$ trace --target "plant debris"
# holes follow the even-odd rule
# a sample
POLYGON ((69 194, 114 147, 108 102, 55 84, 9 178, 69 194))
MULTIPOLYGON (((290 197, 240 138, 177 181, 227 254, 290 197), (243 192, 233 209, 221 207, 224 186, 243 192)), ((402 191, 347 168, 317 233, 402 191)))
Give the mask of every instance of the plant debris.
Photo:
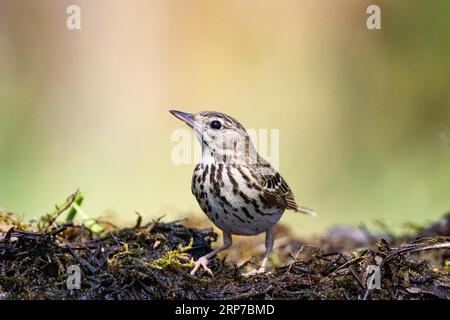
MULTIPOLYGON (((272 262, 275 267, 272 272, 252 277, 242 276, 248 266, 256 262, 252 259, 236 266, 232 259, 215 257, 209 264, 215 276, 202 272, 192 277, 189 273, 193 261, 212 250, 210 245, 217 240, 217 235, 211 228, 203 229, 190 228, 178 221, 166 223, 159 220, 144 224, 139 214, 136 227, 120 229, 110 224, 102 224, 102 233, 95 232, 85 225, 69 221, 57 224, 56 217, 70 207, 77 197, 74 193, 65 204, 36 223, 25 224, 9 212, 0 212, 0 299, 252 299, 450 299, 450 213, 444 219, 428 228, 421 228, 417 234, 397 238, 390 236, 388 240, 378 238, 368 231, 341 227, 321 237, 307 241, 290 236, 278 238, 272 262), (70 266, 77 266, 80 271, 80 288, 71 287, 70 266)), ((247 254, 258 254, 259 243, 246 241, 247 254)), ((243 251, 243 242, 239 242, 230 251, 243 251)), ((281 235, 290 233, 287 228, 281 226, 281 235)), ((70 209, 71 221, 75 212, 70 209)))

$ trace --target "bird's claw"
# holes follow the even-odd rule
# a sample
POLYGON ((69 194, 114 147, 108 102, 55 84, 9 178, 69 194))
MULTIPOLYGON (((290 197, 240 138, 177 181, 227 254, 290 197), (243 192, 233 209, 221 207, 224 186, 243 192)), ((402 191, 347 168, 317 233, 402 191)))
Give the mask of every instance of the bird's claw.
POLYGON ((245 277, 253 276, 258 274, 265 273, 265 268, 263 267, 258 268, 260 269, 254 269, 249 272, 243 274, 244 278, 245 277))
POLYGON ((208 261, 204 256, 202 258, 201 256, 198 260, 194 262, 194 267, 190 273, 190 275, 195 275, 195 274, 201 266, 202 268, 212 276, 213 276, 213 274, 210 268, 207 267, 208 261))

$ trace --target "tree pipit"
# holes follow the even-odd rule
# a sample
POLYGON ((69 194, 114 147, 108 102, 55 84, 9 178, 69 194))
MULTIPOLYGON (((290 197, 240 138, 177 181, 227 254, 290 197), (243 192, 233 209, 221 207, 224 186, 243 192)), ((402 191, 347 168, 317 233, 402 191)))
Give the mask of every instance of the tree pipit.
POLYGON ((239 235, 250 236, 266 232, 266 251, 260 268, 253 270, 245 275, 251 275, 265 272, 265 268, 274 244, 274 227, 286 209, 292 210, 313 216, 317 215, 313 210, 300 206, 296 203, 294 196, 287 183, 271 165, 257 153, 245 128, 235 119, 223 113, 208 111, 191 114, 171 109, 172 114, 192 128, 202 147, 202 161, 196 165, 193 175, 191 190, 203 211, 216 226, 223 231, 224 244, 197 260, 190 274, 194 275, 200 267, 212 275, 212 271, 208 267, 208 259, 220 252, 229 248, 232 243, 232 235, 239 235))

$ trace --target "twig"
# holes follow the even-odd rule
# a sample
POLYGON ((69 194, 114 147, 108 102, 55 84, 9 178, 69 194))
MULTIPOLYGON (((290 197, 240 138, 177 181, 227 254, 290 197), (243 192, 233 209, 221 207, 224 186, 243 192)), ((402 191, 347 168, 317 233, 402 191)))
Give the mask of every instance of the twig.
POLYGON ((79 192, 78 188, 75 192, 68 197, 61 208, 59 208, 56 204, 55 207, 56 211, 52 213, 46 215, 47 221, 45 221, 47 225, 46 229, 47 228, 49 228, 56 220, 60 215, 74 204, 79 192))
MULTIPOLYGON (((359 277, 351 266, 348 266, 348 270, 352 273, 353 277, 357 280, 358 283, 364 291, 365 287, 365 286, 359 277)), ((347 262, 349 260, 341 253, 339 253, 339 256, 347 262)))
POLYGON ((350 260, 346 262, 342 265, 330 273, 331 274, 336 272, 342 269, 346 268, 351 265, 363 259, 363 257, 361 256, 350 260))
POLYGON ((86 271, 92 274, 95 274, 96 270, 93 266, 86 261, 83 261, 75 252, 71 247, 67 245, 67 246, 64 247, 71 255, 83 268, 86 271))

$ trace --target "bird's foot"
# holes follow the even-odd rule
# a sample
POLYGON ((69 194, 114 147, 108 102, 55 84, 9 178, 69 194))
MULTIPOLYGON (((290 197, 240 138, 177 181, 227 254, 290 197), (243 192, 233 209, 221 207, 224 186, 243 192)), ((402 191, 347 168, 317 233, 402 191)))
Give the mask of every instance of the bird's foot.
POLYGON ((210 268, 207 267, 208 261, 204 256, 202 258, 201 256, 198 260, 194 262, 194 267, 190 273, 191 275, 195 275, 195 274, 198 270, 201 267, 212 276, 213 276, 213 274, 210 268))
POLYGON ((265 268, 263 267, 258 268, 260 269, 254 269, 249 272, 243 274, 244 277, 248 277, 263 273, 265 273, 265 268))

